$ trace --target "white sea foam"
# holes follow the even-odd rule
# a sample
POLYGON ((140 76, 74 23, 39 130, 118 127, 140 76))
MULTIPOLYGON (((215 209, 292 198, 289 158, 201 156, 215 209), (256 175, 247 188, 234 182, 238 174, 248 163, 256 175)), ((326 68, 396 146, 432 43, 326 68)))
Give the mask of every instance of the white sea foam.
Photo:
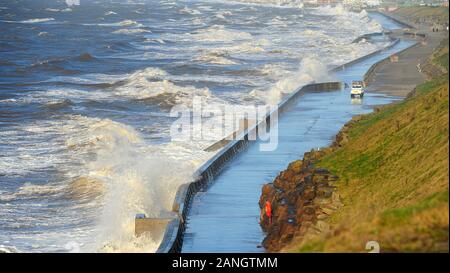
POLYGON ((32 19, 21 21, 23 23, 38 23, 47 22, 55 20, 54 18, 39 18, 35 19, 32 19))
MULTIPOLYGON (((151 61, 155 56, 178 59, 170 65, 176 66, 192 60, 221 65, 242 65, 243 71, 226 68, 222 74, 192 74, 188 71, 171 74, 153 67, 117 75, 95 74, 56 77, 49 80, 77 84, 111 84, 98 90, 81 90, 65 88, 54 88, 0 101, 4 103, 36 102, 52 107, 66 102, 70 105, 85 101, 148 99, 153 102, 190 104, 193 94, 206 98, 204 105, 222 104, 225 100, 233 104, 262 102, 270 104, 278 102, 283 95, 309 82, 331 80, 323 63, 339 64, 376 50, 377 46, 364 41, 351 43, 358 35, 381 30, 380 25, 369 19, 366 12, 356 13, 347 11, 341 7, 317 9, 312 12, 324 16, 319 23, 305 20, 298 24, 298 16, 269 15, 265 19, 246 12, 262 7, 246 5, 231 12, 190 4, 178 17, 184 18, 178 30, 179 18, 169 18, 160 25, 177 31, 160 34, 155 32, 140 48, 131 54, 113 55, 151 61), (199 88, 181 83, 186 81, 225 86, 246 86, 244 90, 218 92, 219 99, 212 95, 208 88, 199 88), (242 27, 226 25, 231 19, 242 27), (224 25, 206 25, 218 20, 224 25), (248 86, 255 86, 255 90, 248 94, 248 86), (152 49, 163 49, 159 53, 152 49), (319 27, 326 21, 326 27, 319 27), (313 56, 320 56, 320 62, 313 56)), ((7 203, 19 199, 43 199, 54 196, 67 196, 76 200, 84 196, 86 188, 101 192, 101 197, 92 202, 73 203, 77 208, 67 219, 82 219, 86 216, 95 217, 96 226, 83 226, 74 230, 65 229, 61 232, 48 232, 33 242, 33 249, 60 250, 59 241, 81 240, 81 251, 121 252, 154 251, 159 244, 160 233, 138 238, 134 237, 134 217, 136 213, 144 213, 151 217, 163 216, 169 211, 177 186, 193 179, 193 171, 212 155, 201 150, 209 145, 207 141, 189 142, 150 143, 143 138, 166 138, 169 134, 164 112, 142 114, 142 127, 138 129, 113 120, 72 115, 62 116, 57 120, 23 124, 0 132, 0 146, 9 145, 3 152, 0 164, 0 176, 25 177, 31 174, 57 170, 59 180, 45 185, 29 182, 12 191, 1 191, 0 201, 7 203), (93 215, 87 208, 96 209, 93 215), (148 129, 151 133, 140 135, 148 129)), ((92 25, 116 27, 111 31, 128 34, 145 32, 142 23, 129 19, 92 25)), ((52 224, 45 220, 38 222, 31 217, 26 221, 7 224, 12 227, 52 224)), ((220 139, 221 135, 208 131, 208 138, 220 139)), ((162 3, 180 11, 179 3, 162 3)), ((293 1, 281 1, 281 5, 294 7, 293 1)), ((250 1, 277 5, 279 1, 250 1)), ((10 209, 3 202, 0 214, 10 209)), ((133 120, 142 113, 137 111, 130 114, 133 120)), ((208 121, 214 125, 216 116, 208 121)), ((304 10, 306 18, 311 10, 304 10)), ((153 31, 160 26, 151 25, 153 31)), ((105 15, 113 15, 106 10, 105 15)))
POLYGON ((224 20, 226 19, 226 17, 233 15, 232 12, 228 11, 220 11, 216 13, 215 16, 215 17, 219 19, 224 20))
MULTIPOLYGON (((117 88, 114 93, 118 96, 123 96, 135 99, 146 99, 163 95, 172 95, 172 97, 175 101, 172 103, 190 103, 192 96, 210 96, 210 92, 208 88, 196 88, 192 86, 180 86, 176 85, 168 80, 154 81, 150 81, 145 77, 140 78, 136 78, 128 80, 126 84, 122 86, 117 88)), ((170 100, 166 101, 169 102, 170 100)))
POLYGON ((265 64, 260 70, 263 75, 272 79, 278 80, 289 75, 290 74, 288 70, 285 70, 284 66, 280 64, 272 63, 268 64, 265 64))
POLYGON ((184 102, 189 103, 191 97, 195 95, 202 96, 209 96, 211 92, 206 88, 196 88, 192 86, 179 86, 164 78, 169 75, 163 70, 156 68, 150 67, 145 69, 137 71, 125 77, 121 80, 121 85, 114 89, 114 95, 122 97, 126 97, 134 99, 145 99, 155 97, 162 95, 172 95, 176 103, 182 103, 184 102))
POLYGON ((147 29, 137 28, 133 28, 135 29, 120 29, 113 32, 113 33, 120 34, 128 34, 145 33, 151 33, 151 31, 147 29))
MULTIPOLYGON (((189 104, 193 95, 197 96, 210 97, 211 94, 208 88, 197 88, 193 86, 181 86, 174 83, 174 81, 200 80, 204 79, 203 75, 197 78, 189 75, 171 75, 161 69, 154 67, 149 67, 129 74, 116 75, 100 74, 90 74, 76 77, 70 76, 61 76, 55 77, 49 80, 51 82, 62 82, 78 84, 109 84, 114 86, 109 90, 112 92, 105 92, 105 90, 87 91, 80 89, 65 88, 49 89, 44 92, 40 91, 31 93, 18 99, 8 99, 0 100, 0 103, 40 103, 48 105, 66 100, 77 102, 88 99, 97 101, 106 100, 135 99, 145 99, 165 95, 170 96, 173 103, 178 103, 189 104)), ((226 77, 215 76, 209 78, 210 80, 225 83, 235 81, 226 77)))
POLYGON ((18 253, 19 251, 16 247, 12 246, 0 245, 0 253, 18 253))
MULTIPOLYGON (((112 84, 115 82, 125 79, 127 75, 102 74, 98 73, 91 73, 93 74, 89 74, 77 76, 57 76, 46 81, 49 82, 64 82, 78 84, 100 84, 107 83, 112 84)), ((103 97, 105 96, 101 96, 99 97, 103 97)))
MULTIPOLYGON (((65 88, 49 89, 44 92, 40 91, 31 93, 18 99, 2 100, 0 102, 5 103, 28 103, 32 102, 45 104, 47 105, 66 100, 77 102, 88 99, 99 101, 104 100, 131 99, 145 99, 165 95, 171 96, 173 103, 191 103, 191 99, 193 95, 208 97, 211 95, 208 88, 197 88, 193 86, 180 86, 172 82, 172 80, 188 80, 192 77, 173 76, 161 69, 153 67, 149 67, 142 70, 138 70, 130 74, 119 75, 93 74, 75 77, 69 76, 61 76, 53 78, 49 81, 57 81, 80 84, 106 84, 117 85, 109 92, 105 92, 104 90, 88 91, 80 89, 65 88)), ((221 77, 219 81, 224 82, 221 77)))
MULTIPOLYGON (((60 171, 70 179, 43 185, 27 183, 12 192, 1 192, 0 202, 8 202, 29 199, 41 200, 50 197, 64 196, 71 198, 96 197, 91 194, 99 192, 101 198, 96 202, 80 203, 79 215, 88 208, 97 208, 98 224, 61 237, 60 233, 48 234, 41 241, 49 250, 53 248, 46 241, 58 242, 54 247, 60 250, 64 244, 72 240, 81 247, 79 251, 98 252, 154 252, 160 243, 162 233, 137 238, 134 234, 134 217, 136 213, 144 213, 150 217, 160 217, 169 213, 173 199, 179 185, 193 180, 193 170, 210 157, 211 153, 201 152, 203 147, 198 142, 186 143, 169 143, 162 145, 152 145, 144 141, 140 134, 130 126, 107 119, 92 118, 78 115, 69 115, 57 123, 46 123, 29 126, 27 130, 34 133, 36 137, 54 139, 48 146, 45 153, 49 158, 38 158, 34 153, 29 156, 34 168, 42 169, 48 166, 60 166, 60 171), (75 162, 78 167, 72 168, 75 162), (55 161, 49 161, 52 156, 55 161)), ((16 132, 2 132, 2 140, 7 138, 9 144, 15 137, 16 132)), ((21 168, 31 169, 26 160, 15 157, 20 163, 21 168)), ((32 143, 42 143, 28 137, 22 146, 28 146, 32 143)), ((16 228, 23 228, 27 223, 26 219, 22 219, 16 228)), ((14 249, 1 246, 0 250, 6 252, 14 251, 14 249)), ((31 146, 26 148, 27 152, 35 152, 31 146)), ((1 166, 3 172, 8 166, 1 166)), ((43 246, 35 245, 38 249, 43 246)))
MULTIPOLYGON (((113 99, 110 94, 103 90, 89 91, 81 89, 67 88, 56 88, 52 89, 49 89, 45 91, 38 91, 32 92, 26 95, 16 99, 8 99, 0 100, 0 103, 15 104, 22 104, 37 103, 48 106, 54 106, 57 104, 68 102, 75 102, 75 103, 86 100, 94 100, 98 101, 105 100, 109 100, 113 99)), ((87 79, 73 77, 57 77, 53 80, 63 80, 67 79, 68 82, 77 83, 89 84, 104 83, 98 80, 85 78, 87 79)))
POLYGON ((22 186, 18 188, 15 192, 11 193, 3 193, 0 197, 0 201, 4 202, 8 202, 18 199, 16 198, 27 199, 32 199, 41 198, 44 196, 50 195, 61 194, 64 187, 60 185, 38 185, 27 183, 22 186))
POLYGON ((303 8, 303 0, 233 0, 233 2, 243 3, 257 5, 262 5, 274 7, 288 7, 303 8))
POLYGON ((106 13, 105 11, 105 16, 114 15, 118 14, 117 13, 113 11, 107 11, 106 13))
POLYGON ((118 22, 108 23, 84 23, 83 25, 89 26, 94 25, 101 26, 120 27, 143 27, 144 25, 134 20, 127 19, 118 22))
POLYGON ((281 27, 288 27, 288 26, 284 20, 279 16, 277 16, 272 19, 271 19, 270 23, 271 25, 275 25, 281 27))
POLYGON ((59 9, 51 8, 47 8, 44 10, 52 12, 58 12, 62 10, 59 9))
POLYGON ((140 27, 143 25, 133 20, 124 20, 118 23, 117 24, 117 25, 122 26, 136 26, 140 27))
POLYGON ((320 15, 339 16, 343 16, 348 15, 348 10, 345 9, 343 5, 337 4, 339 5, 333 6, 320 6, 314 9, 313 12, 315 14, 320 15))
POLYGON ((53 120, 55 121, 41 121, 28 124, 24 124, 18 128, 12 128, 0 132, 0 144, 4 147, 11 147, 10 149, 3 149, 3 156, 0 162, 0 173, 11 177, 27 175, 36 171, 43 170, 56 166, 64 162, 63 155, 56 153, 58 144, 61 140, 61 131, 58 129, 63 125, 61 121, 53 120))
POLYGON ((225 54, 218 53, 212 52, 208 52, 210 53, 204 54, 194 59, 194 61, 204 62, 212 64, 221 65, 233 65, 238 63, 227 58, 225 54))
POLYGON ((165 41, 162 39, 149 39, 155 41, 161 44, 165 44, 165 41))
POLYGON ((59 9, 53 8, 47 8, 44 10, 52 12, 69 12, 73 10, 70 8, 59 9))
POLYGON ((329 81, 333 79, 329 74, 325 65, 318 60, 313 58, 304 58, 300 63, 299 70, 294 73, 292 73, 287 77, 280 80, 268 90, 253 90, 250 94, 264 100, 268 104, 275 104, 280 101, 283 95, 290 93, 294 91, 298 88, 307 84, 312 83, 317 81, 324 82, 329 81))
POLYGON ((232 45, 228 46, 221 46, 212 48, 196 47, 192 48, 200 50, 200 55, 193 60, 214 64, 223 65, 234 65, 240 63, 236 60, 230 59, 231 55, 241 54, 248 53, 262 53, 266 50, 264 48, 270 45, 270 42, 266 39, 261 39, 257 40, 242 42, 237 42, 232 45))
POLYGON ((146 81, 150 79, 156 78, 160 78, 169 75, 166 71, 159 68, 153 67, 148 67, 142 70, 138 70, 131 74, 127 77, 128 81, 132 82, 136 82, 136 83, 142 80, 146 81))
POLYGON ((254 39, 250 41, 239 42, 237 42, 232 45, 226 46, 220 46, 213 48, 215 49, 210 50, 210 52, 214 52, 217 54, 228 54, 251 53, 262 53, 264 52, 266 47, 270 46, 271 42, 267 39, 254 39))
POLYGON ((333 16, 336 20, 335 24, 346 28, 350 28, 356 31, 365 33, 378 32, 382 31, 381 25, 375 21, 370 19, 365 9, 358 13, 346 10, 344 6, 340 5, 333 6, 335 7, 327 6, 323 6, 313 9, 311 13, 318 15, 322 15, 333 16))

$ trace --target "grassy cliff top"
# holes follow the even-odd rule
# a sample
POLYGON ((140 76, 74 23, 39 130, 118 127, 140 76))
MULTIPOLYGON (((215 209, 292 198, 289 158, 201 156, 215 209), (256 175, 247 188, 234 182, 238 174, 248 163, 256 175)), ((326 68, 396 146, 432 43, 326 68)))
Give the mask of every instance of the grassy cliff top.
POLYGON ((449 11, 447 7, 443 7, 439 6, 440 7, 422 6, 412 6, 410 7, 400 7, 394 11, 394 14, 401 16, 407 19, 416 23, 423 22, 430 24, 443 24, 449 21, 449 11))
POLYGON ((442 68, 443 74, 448 74, 449 64, 449 46, 448 48, 449 42, 449 38, 447 37, 447 38, 442 40, 439 47, 437 48, 433 54, 432 58, 432 62, 436 65, 442 68))
POLYGON ((449 174, 448 166, 449 138, 448 42, 440 47, 433 56, 432 62, 446 69, 446 75, 442 75, 417 87, 413 96, 399 103, 386 106, 368 115, 362 116, 357 122, 351 122, 347 129, 348 142, 322 159, 317 165, 328 169, 340 177, 336 191, 340 194, 344 207, 338 210, 327 220, 332 228, 330 232, 318 234, 307 240, 294 242, 284 250, 299 252, 365 252, 365 246, 367 241, 378 241, 382 251, 410 252, 448 251, 449 227, 449 206, 448 202, 449 174))

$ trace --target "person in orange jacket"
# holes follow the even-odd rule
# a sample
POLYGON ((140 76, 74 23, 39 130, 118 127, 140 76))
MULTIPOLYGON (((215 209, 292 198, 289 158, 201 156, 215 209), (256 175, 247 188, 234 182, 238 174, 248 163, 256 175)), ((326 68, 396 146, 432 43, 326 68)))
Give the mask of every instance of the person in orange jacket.
POLYGON ((272 209, 270 201, 267 200, 265 204, 265 210, 266 216, 267 216, 269 220, 269 224, 272 224, 272 209))

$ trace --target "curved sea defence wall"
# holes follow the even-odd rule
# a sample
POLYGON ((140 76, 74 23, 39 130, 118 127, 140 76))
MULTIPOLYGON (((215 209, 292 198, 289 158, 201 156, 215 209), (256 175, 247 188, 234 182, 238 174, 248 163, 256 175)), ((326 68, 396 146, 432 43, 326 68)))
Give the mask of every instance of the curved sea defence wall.
MULTIPOLYGON (((377 68, 386 63, 392 61, 391 58, 393 56, 389 56, 373 64, 364 75, 364 83, 367 85, 374 73, 377 68)), ((410 49, 420 45, 421 43, 417 41, 411 45, 396 53, 397 56, 410 49)), ((425 42, 427 38, 427 34, 418 33, 413 35, 416 36, 422 37, 425 42)), ((411 34, 410 32, 404 32, 403 35, 408 36, 412 35, 411 34)))
POLYGON ((412 29, 416 29, 416 27, 399 19, 394 16, 390 14, 384 13, 386 12, 381 12, 376 10, 372 10, 371 12, 380 14, 381 15, 386 17, 400 25, 406 28, 412 29))
POLYGON ((359 58, 344 64, 336 67, 331 70, 333 72, 344 70, 345 70, 345 68, 362 61, 372 57, 373 56, 379 54, 379 53, 391 48, 400 42, 400 38, 391 38, 391 43, 387 46, 386 47, 375 51, 371 53, 359 58))
MULTIPOLYGON (((379 67, 384 64, 391 61, 391 57, 393 56, 389 56, 373 64, 365 74, 363 80, 365 84, 366 86, 370 80, 372 76, 374 71, 379 67)), ((395 55, 398 55, 410 49, 419 45, 421 43, 416 42, 408 47, 396 53, 395 55)))

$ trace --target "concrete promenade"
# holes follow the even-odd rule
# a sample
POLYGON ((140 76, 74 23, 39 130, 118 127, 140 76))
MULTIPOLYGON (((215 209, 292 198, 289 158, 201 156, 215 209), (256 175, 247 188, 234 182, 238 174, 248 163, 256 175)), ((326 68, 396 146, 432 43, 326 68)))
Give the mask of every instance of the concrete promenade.
POLYGON ((404 30, 394 30, 393 35, 403 39, 418 40, 420 43, 416 46, 405 51, 397 55, 398 59, 391 62, 390 60, 381 63, 374 69, 369 78, 367 92, 377 92, 401 97, 405 97, 417 85, 426 81, 427 77, 423 71, 426 61, 443 38, 449 34, 446 31, 432 32, 429 26, 420 25, 414 30, 408 32, 426 34, 426 38, 419 36, 406 38, 403 34, 404 30))

